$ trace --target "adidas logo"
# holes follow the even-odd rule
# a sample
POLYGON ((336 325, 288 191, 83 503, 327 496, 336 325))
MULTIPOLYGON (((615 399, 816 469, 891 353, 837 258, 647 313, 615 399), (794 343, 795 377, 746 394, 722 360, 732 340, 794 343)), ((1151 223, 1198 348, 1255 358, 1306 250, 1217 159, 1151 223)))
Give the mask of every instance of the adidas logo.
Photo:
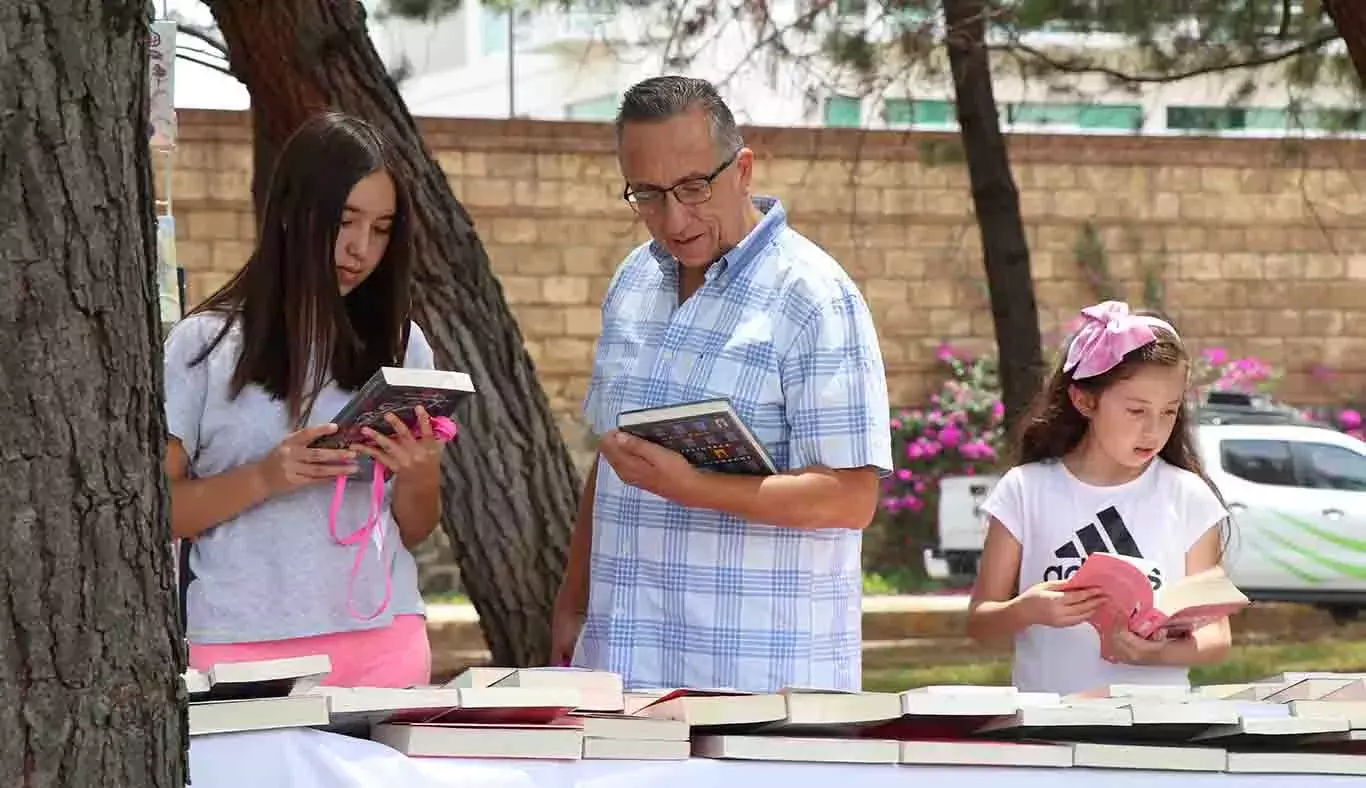
MULTIPOLYGON (((1055 550, 1054 554, 1061 562, 1045 567, 1043 581, 1067 580, 1080 568, 1086 557, 1094 553, 1103 552, 1139 558, 1143 556, 1122 517, 1114 507, 1110 507, 1096 514, 1100 525, 1091 522, 1077 531, 1073 537, 1055 550)), ((1154 569, 1148 578, 1155 591, 1161 588, 1162 580, 1160 569, 1154 569)))

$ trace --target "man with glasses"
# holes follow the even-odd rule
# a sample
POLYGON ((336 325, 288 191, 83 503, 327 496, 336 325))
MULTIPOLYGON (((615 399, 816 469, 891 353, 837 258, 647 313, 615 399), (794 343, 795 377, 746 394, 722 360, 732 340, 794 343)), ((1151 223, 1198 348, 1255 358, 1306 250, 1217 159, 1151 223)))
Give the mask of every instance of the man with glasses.
POLYGON ((761 692, 793 687, 857 690, 861 687, 861 532, 876 512, 880 478, 892 469, 885 373, 870 312, 853 282, 830 256, 790 227, 779 200, 749 195, 755 164, 731 113, 710 83, 670 75, 646 80, 627 91, 617 119, 618 159, 625 181, 623 196, 654 238, 632 252, 618 269, 603 302, 603 326, 583 412, 601 441, 575 524, 569 562, 553 619, 553 661, 621 673, 628 688, 727 688, 761 692), (681 455, 614 429, 619 412, 725 397, 771 453, 781 473, 763 478, 696 470, 681 455))

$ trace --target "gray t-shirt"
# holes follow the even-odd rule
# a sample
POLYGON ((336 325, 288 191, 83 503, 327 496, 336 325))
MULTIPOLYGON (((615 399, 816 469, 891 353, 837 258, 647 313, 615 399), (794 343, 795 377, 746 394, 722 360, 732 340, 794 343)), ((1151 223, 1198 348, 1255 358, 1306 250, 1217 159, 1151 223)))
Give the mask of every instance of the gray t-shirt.
MULTIPOLYGON (((189 560, 194 577, 187 591, 187 637, 193 643, 216 644, 276 640, 388 626, 395 615, 424 613, 413 556, 402 544, 390 511, 392 481, 388 486, 381 514, 385 560, 392 556, 393 590, 388 608, 373 620, 361 620, 378 609, 385 590, 385 568, 371 539, 351 590, 355 616, 348 607, 348 586, 358 545, 343 546, 331 539, 328 517, 335 483, 324 481, 265 501, 202 533, 193 543, 189 560)), ((230 383, 241 346, 240 328, 236 325, 202 364, 189 366, 222 327, 223 316, 202 313, 185 319, 173 328, 165 343, 165 408, 169 433, 181 441, 189 457, 191 477, 206 478, 261 459, 292 431, 285 403, 274 399, 256 384, 247 385, 235 400, 229 400, 230 383)), ((349 479, 337 524, 338 537, 344 538, 365 523, 370 508, 370 479, 349 479)), ((308 425, 327 423, 344 405, 351 394, 330 383, 317 397, 308 425)), ((422 331, 413 323, 404 366, 432 368, 434 355, 422 331)))

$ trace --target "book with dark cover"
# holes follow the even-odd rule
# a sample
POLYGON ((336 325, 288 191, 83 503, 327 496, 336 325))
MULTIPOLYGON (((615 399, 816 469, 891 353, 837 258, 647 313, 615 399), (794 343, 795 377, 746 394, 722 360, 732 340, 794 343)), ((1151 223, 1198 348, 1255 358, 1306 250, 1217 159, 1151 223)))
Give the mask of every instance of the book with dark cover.
POLYGON ((618 427, 623 431, 665 447, 681 454, 694 466, 710 471, 754 475, 772 475, 778 472, 770 455, 726 399, 713 399, 676 405, 621 412, 618 417, 618 427))
POLYGON ((317 448, 342 448, 348 445, 369 442, 361 431, 368 427, 383 435, 390 435, 394 432, 384 416, 393 412, 417 435, 418 425, 415 409, 421 404, 432 418, 451 417, 457 405, 475 391, 471 379, 466 373, 442 370, 390 367, 381 367, 352 397, 331 420, 339 426, 337 431, 314 441, 311 446, 317 448))

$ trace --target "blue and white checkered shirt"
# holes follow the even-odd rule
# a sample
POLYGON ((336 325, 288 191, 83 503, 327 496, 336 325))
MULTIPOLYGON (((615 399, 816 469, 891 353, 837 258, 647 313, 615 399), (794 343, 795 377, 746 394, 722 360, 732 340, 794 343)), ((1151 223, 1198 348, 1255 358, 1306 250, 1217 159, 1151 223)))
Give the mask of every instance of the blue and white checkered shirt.
MULTIPOLYGON (((779 469, 875 467, 888 474, 892 466, 886 377, 873 322, 860 292, 836 260, 788 226, 782 204, 768 197, 754 200, 764 217, 744 241, 707 270, 703 286, 679 306, 677 263, 656 244, 644 244, 629 255, 615 275, 603 304, 603 328, 583 412, 598 436, 612 429, 621 411, 725 396, 768 449, 779 469)), ((855 690, 861 689, 861 532, 844 529, 801 530, 749 522, 716 511, 687 508, 623 483, 604 459, 597 469, 588 612, 574 664, 621 673, 628 688, 727 688, 767 693, 787 686, 855 690)))

